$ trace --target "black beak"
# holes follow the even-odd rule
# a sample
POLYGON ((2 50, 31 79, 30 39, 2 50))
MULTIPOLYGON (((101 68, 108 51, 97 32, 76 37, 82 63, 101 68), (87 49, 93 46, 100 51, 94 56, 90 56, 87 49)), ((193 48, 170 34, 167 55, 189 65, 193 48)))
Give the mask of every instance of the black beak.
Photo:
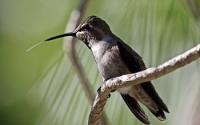
POLYGON ((75 38, 77 31, 73 31, 73 32, 66 33, 55 36, 49 38, 44 41, 49 41, 59 38, 67 36, 74 36, 75 38))

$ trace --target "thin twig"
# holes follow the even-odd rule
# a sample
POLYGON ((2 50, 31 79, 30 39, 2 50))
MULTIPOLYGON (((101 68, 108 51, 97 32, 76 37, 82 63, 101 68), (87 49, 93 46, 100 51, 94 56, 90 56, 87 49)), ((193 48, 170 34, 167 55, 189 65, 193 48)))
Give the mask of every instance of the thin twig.
POLYGON ((193 61, 197 60, 200 56, 200 44, 197 45, 197 46, 178 56, 156 67, 150 68, 140 72, 132 74, 125 75, 107 80, 102 86, 101 88, 101 92, 98 93, 92 107, 89 118, 88 123, 88 125, 98 125, 99 119, 103 110, 104 105, 105 105, 110 91, 115 89, 138 84, 145 82, 150 81, 157 78, 167 74, 192 62, 193 61))

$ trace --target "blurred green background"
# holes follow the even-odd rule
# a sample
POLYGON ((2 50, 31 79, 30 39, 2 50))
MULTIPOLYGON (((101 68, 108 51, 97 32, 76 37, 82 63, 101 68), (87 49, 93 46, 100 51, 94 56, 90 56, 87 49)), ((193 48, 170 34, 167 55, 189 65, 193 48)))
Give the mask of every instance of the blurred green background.
MULTIPOLYGON (((82 90, 75 72, 68 58, 63 51, 62 43, 62 39, 42 44, 27 53, 26 50, 35 44, 47 38, 64 32, 71 12, 78 7, 80 0, 17 0, 0 0, 0 102, 0 125, 82 125, 87 124, 87 120, 90 110, 90 106, 82 90)), ((199 43, 200 39, 200 32, 197 18, 190 9, 188 3, 183 0, 168 0, 164 1, 156 0, 128 0, 124 1, 118 0, 105 0, 97 1, 91 0, 88 5, 83 20, 90 15, 96 15, 102 18, 110 25, 112 31, 141 55, 146 63, 147 67, 151 67, 156 66, 186 51, 199 43)), ((187 125, 192 124, 193 119, 193 115, 196 109, 195 105, 197 101, 197 92, 199 91, 200 69, 200 62, 198 60, 170 74, 152 81, 157 91, 169 108, 171 114, 166 114, 167 120, 165 123, 159 121, 144 107, 150 121, 154 125, 178 125, 176 124, 187 125)), ((142 125, 131 113, 117 92, 114 92, 108 101, 104 109, 111 125, 142 125)), ((76 44, 77 52, 86 74, 93 87, 95 93, 97 89, 103 82, 92 55, 88 49, 81 41, 76 44)), ((196 1, 197 8, 200 2, 196 1)))

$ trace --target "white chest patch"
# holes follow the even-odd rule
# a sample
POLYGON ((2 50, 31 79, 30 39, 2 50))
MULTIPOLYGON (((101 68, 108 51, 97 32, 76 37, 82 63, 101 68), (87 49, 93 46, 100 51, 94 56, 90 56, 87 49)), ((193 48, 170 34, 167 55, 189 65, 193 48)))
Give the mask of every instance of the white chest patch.
POLYGON ((117 89, 118 92, 122 94, 129 94, 129 92, 132 88, 132 86, 130 86, 126 87, 117 89))

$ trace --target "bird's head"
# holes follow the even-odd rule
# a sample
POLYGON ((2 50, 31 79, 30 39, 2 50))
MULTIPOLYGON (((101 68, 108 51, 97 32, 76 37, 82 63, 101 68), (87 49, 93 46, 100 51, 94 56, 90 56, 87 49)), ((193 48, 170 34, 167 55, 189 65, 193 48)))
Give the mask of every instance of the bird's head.
POLYGON ((112 33, 109 26, 108 25, 105 21, 96 16, 90 16, 77 27, 74 31, 66 33, 51 37, 45 40, 46 41, 48 41, 63 37, 70 36, 75 37, 82 41, 89 47, 90 47, 91 42, 96 42, 101 40, 105 37, 111 34, 113 34, 112 33))

